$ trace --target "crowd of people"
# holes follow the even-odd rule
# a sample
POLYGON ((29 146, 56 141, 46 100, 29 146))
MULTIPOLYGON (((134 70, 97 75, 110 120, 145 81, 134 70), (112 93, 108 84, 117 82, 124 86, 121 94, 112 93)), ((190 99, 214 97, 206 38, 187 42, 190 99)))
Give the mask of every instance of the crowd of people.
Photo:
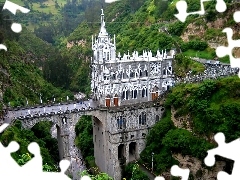
POLYGON ((200 82, 206 79, 216 79, 220 77, 224 77, 238 74, 239 70, 238 68, 231 68, 231 66, 230 65, 218 64, 212 64, 206 63, 204 64, 205 68, 204 72, 199 74, 193 75, 192 76, 192 71, 188 72, 186 77, 176 77, 175 82, 175 84, 182 83, 189 83, 200 82))

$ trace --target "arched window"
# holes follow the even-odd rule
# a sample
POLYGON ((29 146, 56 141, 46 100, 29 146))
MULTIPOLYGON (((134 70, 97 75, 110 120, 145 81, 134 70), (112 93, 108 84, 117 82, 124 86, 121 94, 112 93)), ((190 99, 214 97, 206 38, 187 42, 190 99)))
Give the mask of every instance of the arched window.
POLYGON ((126 86, 123 90, 122 95, 122 99, 124 100, 128 100, 128 91, 126 86))
POLYGON ((144 87, 142 90, 142 97, 145 97, 145 91, 146 91, 144 87))
POLYGON ((134 87, 131 92, 132 98, 133 99, 137 99, 137 95, 138 91, 137 93, 137 87, 134 87))
POLYGON ((62 119, 62 124, 66 124, 66 119, 68 118, 64 117, 62 119))
POLYGON ((132 70, 130 73, 130 78, 133 78, 134 76, 134 72, 132 70))
POLYGON ((147 113, 143 112, 139 115, 139 125, 146 125, 146 119, 147 121, 146 117, 146 114, 147 113))
POLYGON ((147 92, 148 94, 147 88, 144 86, 142 90, 142 97, 147 97, 147 92))
POLYGON ((121 116, 120 115, 117 119, 117 128, 120 129, 125 129, 126 127, 126 119, 121 116))
POLYGON ((142 76, 142 70, 140 68, 139 75, 141 78, 142 76))
POLYGON ((137 99, 137 89, 135 89, 134 92, 134 99, 137 99))
POLYGON ((145 72, 146 78, 148 75, 148 71, 146 69, 145 72))

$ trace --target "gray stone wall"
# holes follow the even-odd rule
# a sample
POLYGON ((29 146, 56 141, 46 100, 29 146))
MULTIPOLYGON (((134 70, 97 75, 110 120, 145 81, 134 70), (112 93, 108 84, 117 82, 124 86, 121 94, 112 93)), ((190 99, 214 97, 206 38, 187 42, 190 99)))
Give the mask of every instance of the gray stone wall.
MULTIPOLYGON (((120 166, 134 160, 130 158, 139 158, 140 154, 145 147, 145 138, 151 128, 157 121, 161 119, 164 109, 161 105, 157 105, 153 102, 149 102, 147 103, 140 103, 133 106, 125 106, 99 109, 92 111, 78 111, 74 113, 68 113, 46 117, 39 117, 28 119, 22 119, 22 126, 25 128, 32 128, 37 123, 41 121, 49 121, 53 122, 53 126, 56 126, 57 130, 57 137, 58 141, 60 158, 63 159, 63 158, 71 160, 73 155, 71 151, 74 145, 74 141, 76 136, 74 128, 77 122, 78 122, 82 115, 91 115, 92 117, 93 132, 94 152, 95 161, 100 170, 107 173, 116 180, 120 180, 122 171, 120 166), (119 124, 120 116, 124 122, 119 124)), ((68 171, 73 174, 73 168, 68 171)))

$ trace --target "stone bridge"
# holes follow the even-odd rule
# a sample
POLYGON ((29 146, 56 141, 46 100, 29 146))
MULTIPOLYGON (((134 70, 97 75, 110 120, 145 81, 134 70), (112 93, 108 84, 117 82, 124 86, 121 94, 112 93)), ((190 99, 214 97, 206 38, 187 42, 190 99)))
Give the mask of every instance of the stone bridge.
POLYGON ((133 105, 127 105, 116 107, 101 107, 94 101, 92 99, 78 103, 60 104, 56 104, 52 106, 36 106, 36 107, 9 109, 5 116, 5 123, 13 124, 15 120, 20 120, 24 128, 31 129, 36 124, 41 121, 52 121, 53 127, 57 129, 57 136, 59 151, 59 155, 60 159, 67 159, 71 161, 71 166, 68 173, 73 174, 73 179, 79 180, 78 172, 84 170, 85 166, 77 166, 75 159, 81 158, 81 154, 77 154, 76 148, 74 144, 75 136, 75 125, 83 115, 88 115, 92 116, 94 151, 95 161, 101 171, 106 172, 115 179, 121 179, 121 166, 140 157, 139 155, 145 146, 145 138, 149 130, 156 122, 160 120, 164 111, 164 107, 155 101, 151 101, 143 103, 137 103, 133 105))

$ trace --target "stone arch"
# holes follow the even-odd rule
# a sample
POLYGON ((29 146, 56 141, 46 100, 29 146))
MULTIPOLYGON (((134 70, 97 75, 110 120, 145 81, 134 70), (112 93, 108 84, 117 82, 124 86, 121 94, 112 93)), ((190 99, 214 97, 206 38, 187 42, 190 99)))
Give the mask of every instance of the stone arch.
POLYGON ((59 122, 59 117, 57 116, 50 116, 46 117, 40 117, 36 118, 28 119, 21 120, 23 128, 28 129, 30 129, 38 123, 42 121, 49 121, 53 123, 53 124, 57 124, 60 128, 61 127, 60 120, 59 122))
POLYGON ((125 145, 124 144, 120 144, 118 147, 118 160, 122 160, 123 161, 126 157, 125 149, 125 145))
MULTIPOLYGON (((29 121, 29 124, 26 124, 26 122, 20 121, 22 122, 22 126, 26 128, 27 129, 31 129, 35 127, 37 125, 42 122, 50 122, 51 126, 49 133, 50 135, 51 133, 51 137, 56 139, 57 141, 58 149, 55 150, 58 150, 58 154, 59 160, 58 159, 55 160, 58 160, 58 161, 63 159, 64 157, 63 141, 62 138, 61 133, 62 135, 61 127, 59 127, 59 123, 55 123, 57 122, 52 120, 55 118, 40 118, 38 119, 32 119, 28 120, 33 122, 30 123, 29 121), (55 128, 57 132, 56 131, 56 135, 55 137, 53 130, 54 132, 54 128, 55 128)), ((52 143, 51 145, 53 145, 52 143)))
POLYGON ((137 143, 136 142, 133 142, 129 143, 129 162, 131 162, 135 160, 136 160, 137 155, 136 157, 137 147, 137 143))
POLYGON ((49 115, 45 117, 37 117, 35 118, 25 119, 21 121, 22 123, 23 128, 29 129, 33 128, 36 124, 40 122, 47 121, 52 123, 52 126, 51 131, 56 130, 57 132, 56 136, 54 137, 53 135, 53 138, 56 138, 58 142, 59 159, 61 160, 67 157, 68 155, 68 145, 63 143, 68 141, 68 137, 64 137, 64 130, 63 132, 64 127, 68 124, 68 118, 65 113, 60 115, 49 115))

